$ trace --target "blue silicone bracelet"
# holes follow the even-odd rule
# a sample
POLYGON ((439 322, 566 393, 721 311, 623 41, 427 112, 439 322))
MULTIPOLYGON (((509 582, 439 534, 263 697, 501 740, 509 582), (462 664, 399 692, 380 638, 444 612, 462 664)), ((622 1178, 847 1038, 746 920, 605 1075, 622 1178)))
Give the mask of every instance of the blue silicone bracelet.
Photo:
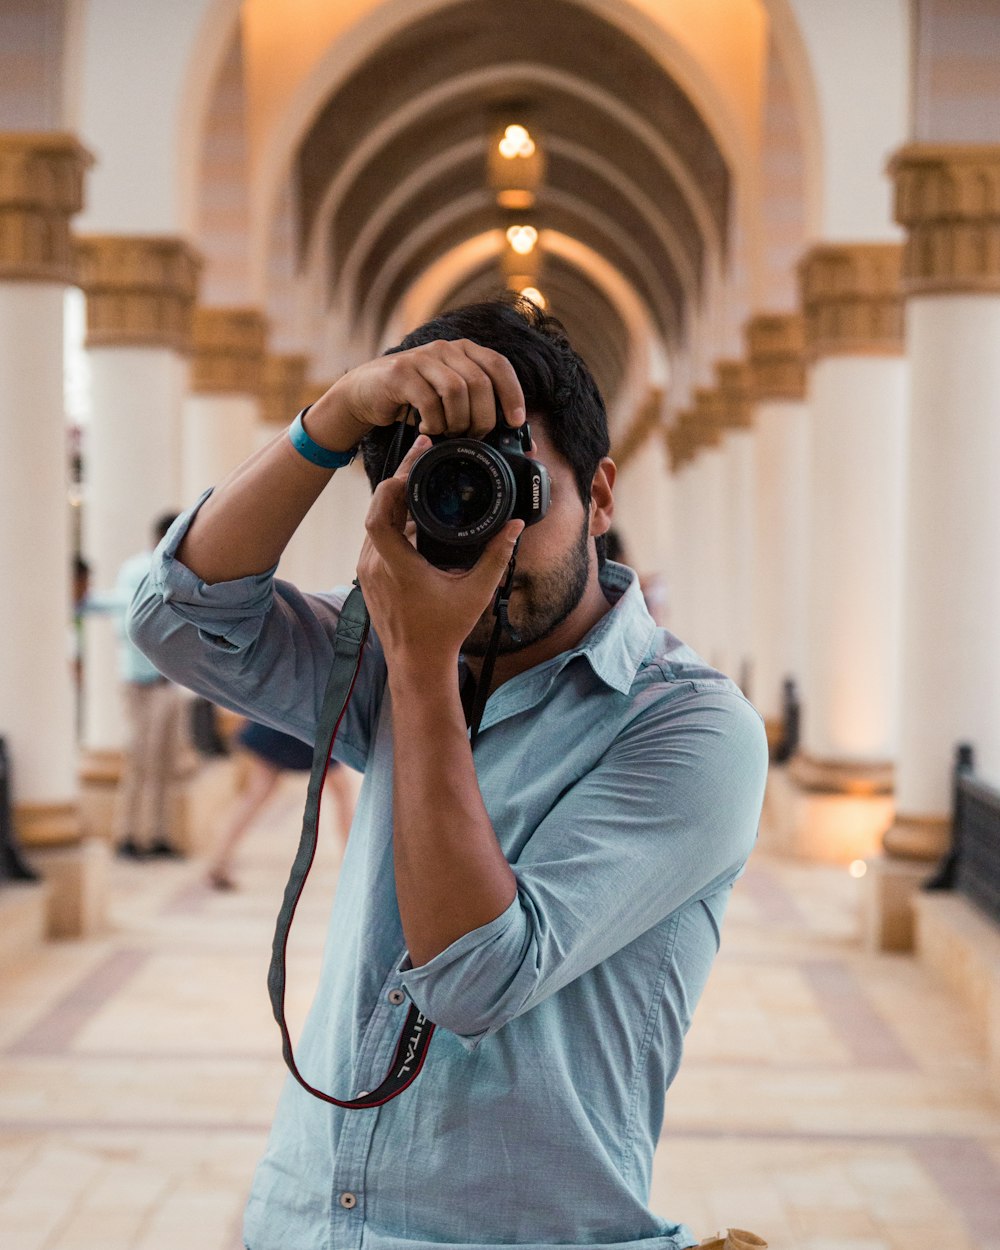
POLYGON ((308 406, 297 415, 288 430, 289 439, 297 452, 310 462, 324 469, 333 470, 344 467, 353 461, 357 453, 357 448, 344 452, 333 451, 319 445, 308 435, 303 423, 303 417, 308 410, 308 406))

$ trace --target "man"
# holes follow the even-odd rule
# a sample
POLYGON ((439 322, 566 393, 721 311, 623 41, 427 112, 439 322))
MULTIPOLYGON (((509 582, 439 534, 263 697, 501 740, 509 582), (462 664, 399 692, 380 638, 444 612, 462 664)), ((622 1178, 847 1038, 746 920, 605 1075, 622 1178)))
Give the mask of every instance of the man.
POLYGON ((651 1162, 684 1036, 716 951, 725 903, 754 841, 767 768, 761 720, 733 685, 650 620, 631 569, 599 561, 598 546, 611 521, 613 478, 603 401, 557 324, 529 305, 486 304, 445 315, 405 338, 400 350, 346 373, 304 416, 304 454, 283 435, 234 473, 174 528, 133 608, 132 635, 165 670, 216 699, 309 740, 313 736, 343 594, 305 595, 271 576, 282 549, 332 474, 314 462, 363 444, 370 475, 377 479, 386 432, 406 403, 420 411, 422 434, 485 436, 495 423, 497 403, 515 428, 530 418, 535 454, 552 476, 551 509, 521 536, 509 616, 522 641, 506 637, 473 753, 459 686, 478 677, 492 625, 491 604, 523 523, 509 521, 470 571, 432 568, 408 542, 404 482, 428 440, 419 439, 394 478, 375 488, 358 569, 374 630, 333 754, 366 774, 341 873, 319 991, 296 1052, 307 1081, 342 1100, 376 1088, 387 1074, 409 998, 438 1026, 423 1071, 407 1091, 374 1111, 331 1108, 289 1081, 249 1200, 245 1236, 249 1250, 410 1250, 612 1245, 622 1250, 662 1250, 694 1244, 692 1231, 647 1209, 651 1162))
POLYGON ((152 526, 152 545, 128 558, 119 568, 113 592, 87 597, 82 611, 113 613, 119 637, 119 670, 127 730, 121 782, 116 810, 114 838, 119 856, 132 859, 179 858, 182 854, 173 842, 170 821, 174 809, 173 796, 181 740, 181 702, 179 689, 163 675, 130 640, 126 631, 126 614, 133 597, 149 571, 153 557, 153 548, 163 539, 177 517, 175 513, 161 515, 152 526))

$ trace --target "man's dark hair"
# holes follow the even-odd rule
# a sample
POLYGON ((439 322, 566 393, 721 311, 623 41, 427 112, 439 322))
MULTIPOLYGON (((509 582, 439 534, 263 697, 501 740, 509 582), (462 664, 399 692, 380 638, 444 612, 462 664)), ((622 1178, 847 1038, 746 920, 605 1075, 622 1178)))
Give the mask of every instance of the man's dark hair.
MULTIPOLYGON (((512 296, 447 311, 407 335, 388 355, 438 340, 467 339, 506 356, 513 366, 525 397, 529 419, 539 417, 553 446, 572 469, 580 497, 589 511, 593 477, 601 459, 609 453, 610 446, 604 401, 587 366, 572 347, 560 322, 525 298, 512 296)), ((364 464, 372 489, 379 483, 393 431, 391 427, 375 427, 361 441, 364 464)))

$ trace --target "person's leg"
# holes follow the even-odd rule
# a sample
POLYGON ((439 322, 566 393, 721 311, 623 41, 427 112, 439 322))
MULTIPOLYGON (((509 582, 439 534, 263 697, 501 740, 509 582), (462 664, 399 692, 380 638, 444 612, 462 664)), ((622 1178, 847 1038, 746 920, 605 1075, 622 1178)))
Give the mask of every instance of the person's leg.
POLYGON ((149 845, 149 830, 143 827, 144 813, 143 809, 144 773, 148 751, 150 698, 150 688, 139 683, 127 682, 122 685, 122 692, 126 723, 126 740, 123 752, 123 766, 116 810, 114 840, 120 854, 138 858, 149 845))
POLYGON ((232 863, 237 848, 254 819, 274 790, 281 775, 281 769, 248 751, 245 756, 247 768, 245 786, 233 809, 209 863, 207 875, 209 883, 216 889, 233 888, 232 863))
POLYGON ((161 856, 181 856, 180 848, 175 844, 171 824, 176 812, 177 771, 181 745, 181 691, 174 683, 165 682, 156 684, 156 693, 150 720, 150 759, 147 790, 149 798, 152 833, 151 847, 154 853, 161 856))

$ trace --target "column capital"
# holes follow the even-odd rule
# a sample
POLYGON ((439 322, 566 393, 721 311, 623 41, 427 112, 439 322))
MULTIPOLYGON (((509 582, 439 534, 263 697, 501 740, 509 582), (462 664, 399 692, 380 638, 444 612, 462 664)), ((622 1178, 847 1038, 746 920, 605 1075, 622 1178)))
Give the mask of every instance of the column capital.
POLYGON ((806 395, 805 338, 804 319, 800 313, 784 314, 759 314, 750 319, 745 328, 752 399, 757 402, 780 399, 803 401, 806 395))
POLYGON ((678 412, 673 424, 664 430, 664 438, 670 458, 671 470, 675 473, 693 460, 696 450, 694 443, 691 422, 694 413, 690 410, 678 412))
POLYGON ((192 317, 201 262, 197 253, 183 238, 168 236, 112 235, 95 234, 79 236, 75 245, 78 283, 85 292, 87 305, 86 347, 155 346, 185 352, 191 349, 192 317))
POLYGON ((75 277, 70 218, 83 207, 83 175, 94 159, 73 135, 60 133, 26 133, 0 132, 0 281, 37 281, 73 284, 75 277))
POLYGON ((1000 293, 1000 145, 964 145, 908 144, 890 159, 888 171, 895 184, 895 220, 908 229, 903 261, 903 288, 906 295, 933 293, 1000 293))
POLYGON ((613 448, 611 455, 620 470, 635 454, 660 424, 663 399, 663 391, 655 387, 650 391, 631 422, 613 448))
POLYGON ((287 426, 304 405, 301 401, 309 359, 305 354, 267 354, 264 359, 261 401, 261 420, 268 424, 287 426))
POLYGON ((691 422, 695 435, 695 446, 697 451, 704 447, 715 448, 720 446, 726 429, 728 425, 723 396, 720 390, 714 387, 698 387, 694 393, 694 408, 691 422))
POLYGON ((816 246, 809 250, 799 263, 799 279, 804 316, 807 354, 813 359, 835 355, 901 355, 904 349, 901 281, 902 245, 891 243, 839 243, 816 246))
POLYGON ((726 427, 730 429, 752 429, 753 421, 752 395, 750 385, 750 375, 748 366, 744 361, 726 360, 716 363, 717 388, 721 398, 721 407, 726 427))
POLYGON ((195 309, 193 325, 194 335, 194 353, 192 375, 192 391, 201 394, 236 393, 258 397, 262 394, 267 326, 265 318, 257 309, 250 307, 204 307, 195 309))

